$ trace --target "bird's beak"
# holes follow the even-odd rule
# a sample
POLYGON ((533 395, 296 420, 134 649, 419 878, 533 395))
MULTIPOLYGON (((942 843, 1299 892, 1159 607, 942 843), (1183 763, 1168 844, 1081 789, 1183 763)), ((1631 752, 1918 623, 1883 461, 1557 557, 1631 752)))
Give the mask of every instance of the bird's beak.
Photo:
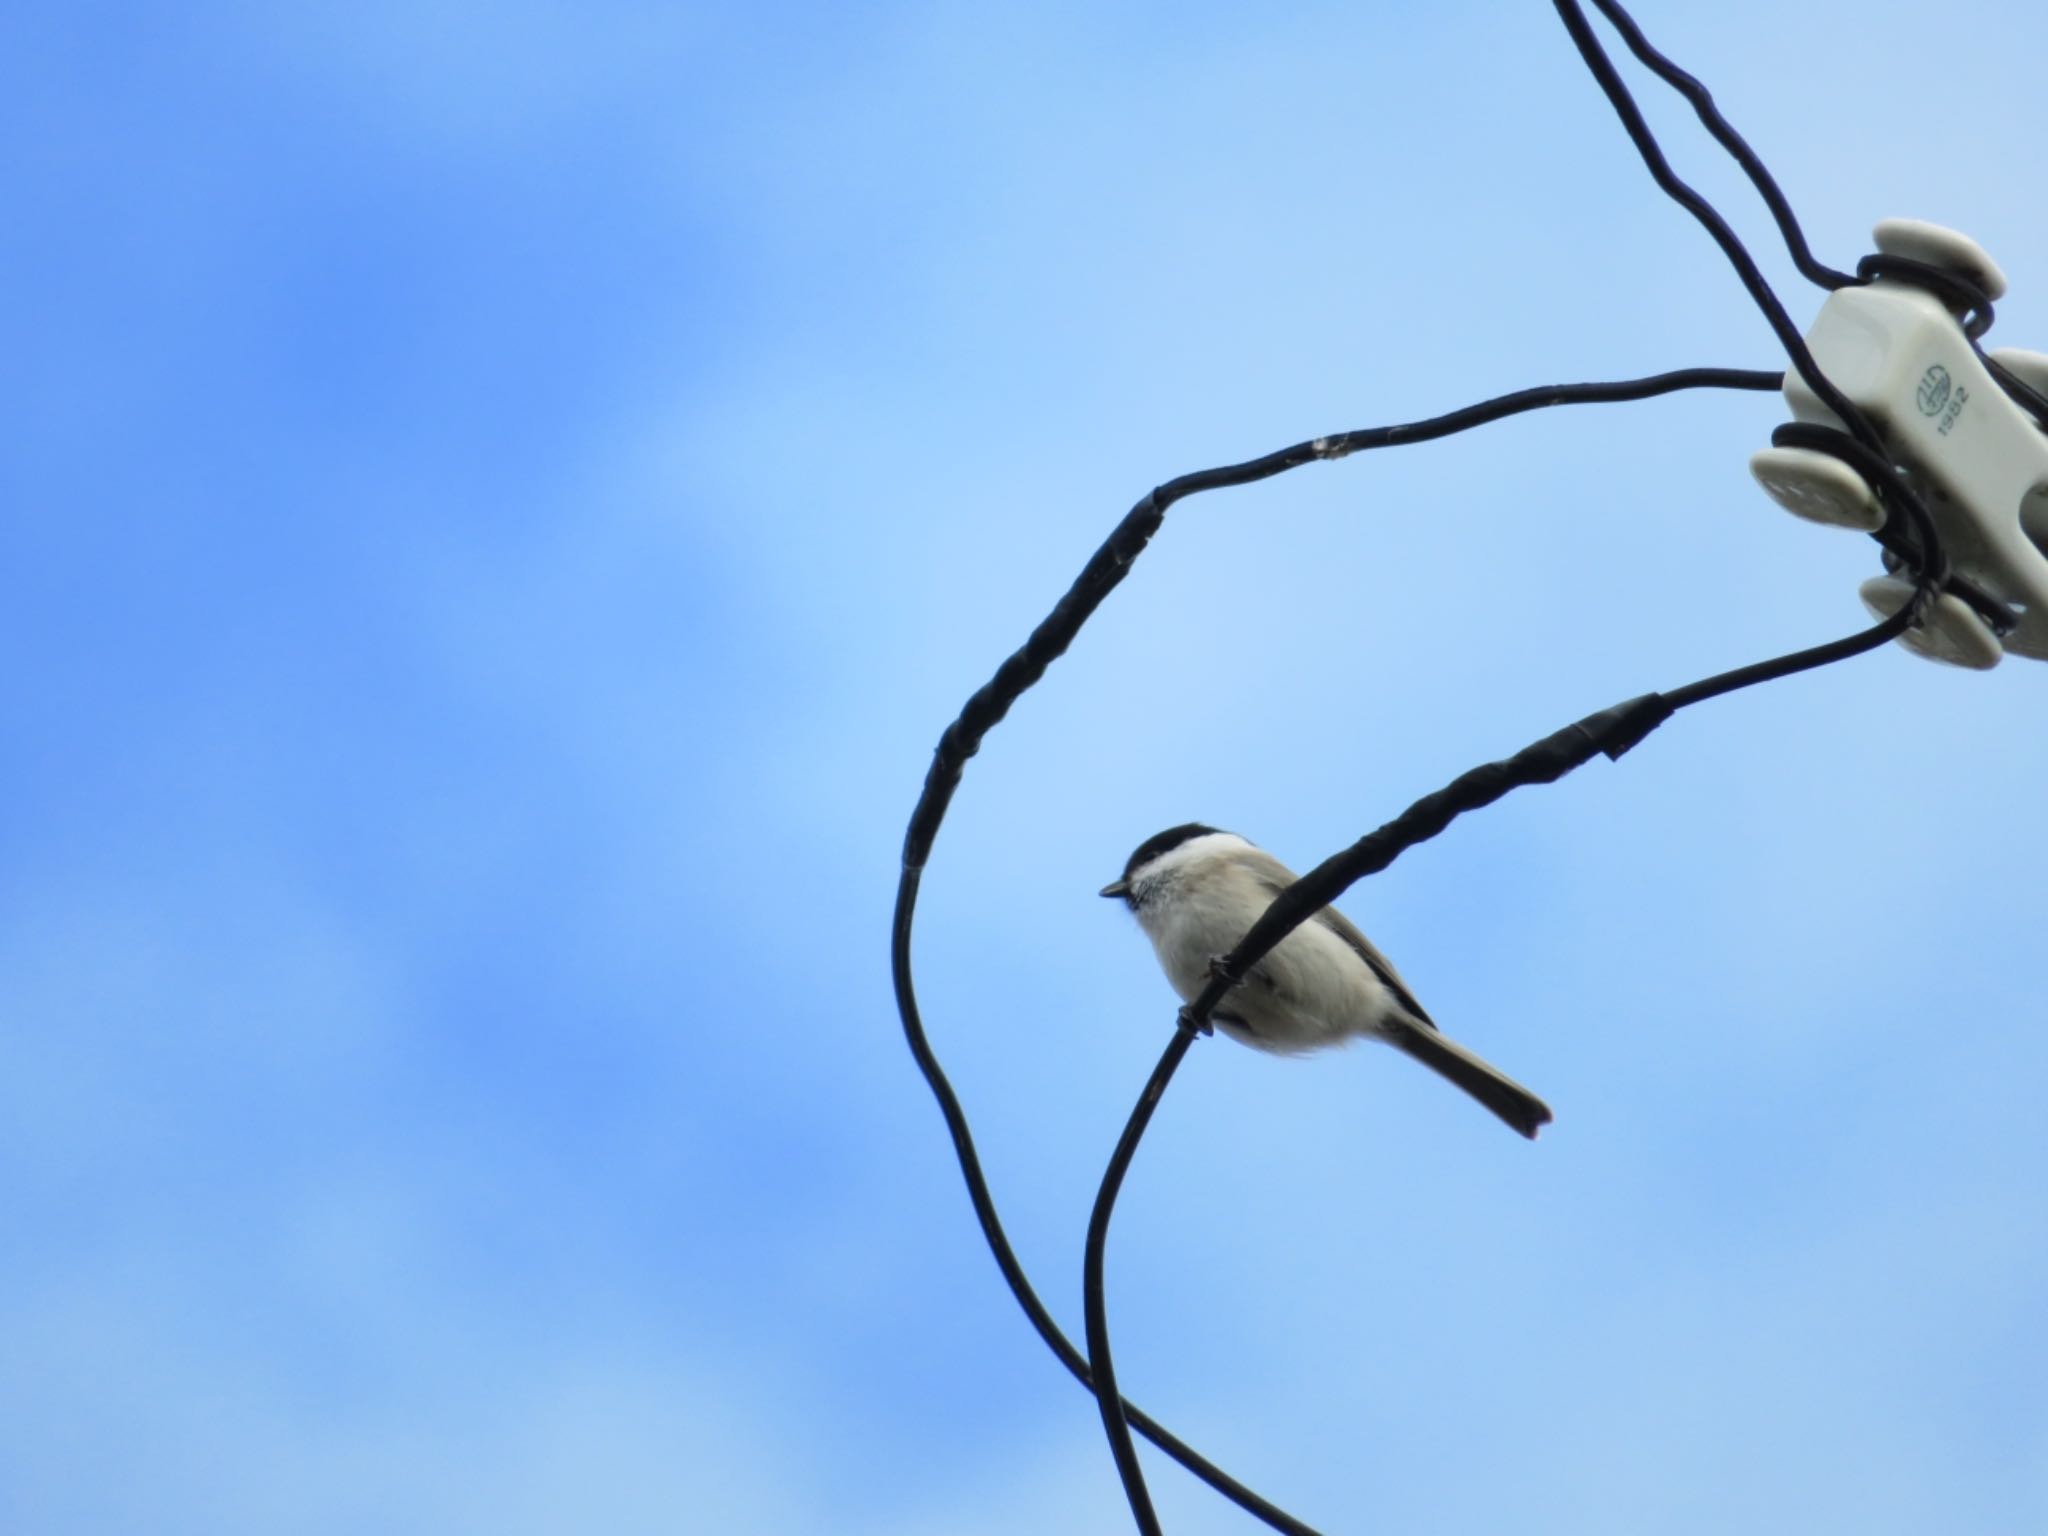
POLYGON ((1125 880, 1120 879, 1100 889, 1099 896, 1106 898, 1122 898, 1128 896, 1129 888, 1125 880))

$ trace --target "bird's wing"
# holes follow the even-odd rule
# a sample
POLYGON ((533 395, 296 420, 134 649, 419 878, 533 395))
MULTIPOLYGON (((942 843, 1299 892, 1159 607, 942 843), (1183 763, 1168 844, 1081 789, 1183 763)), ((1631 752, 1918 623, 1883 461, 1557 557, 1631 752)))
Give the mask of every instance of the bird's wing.
POLYGON ((1415 998, 1391 963, 1351 921, 1333 907, 1324 907, 1314 920, 1322 923, 1341 938, 1364 960, 1401 1006, 1416 1021, 1433 1029, 1437 1028, 1435 1022, 1415 998))
MULTIPOLYGON (((1352 922, 1334 907, 1325 906, 1310 920, 1321 924, 1340 938, 1364 961, 1403 1009, 1418 1022, 1434 1029, 1438 1026, 1415 998, 1390 962, 1352 922)), ((1245 862, 1259 882, 1275 897, 1297 878, 1280 861, 1261 850, 1254 849, 1245 856, 1245 862)))

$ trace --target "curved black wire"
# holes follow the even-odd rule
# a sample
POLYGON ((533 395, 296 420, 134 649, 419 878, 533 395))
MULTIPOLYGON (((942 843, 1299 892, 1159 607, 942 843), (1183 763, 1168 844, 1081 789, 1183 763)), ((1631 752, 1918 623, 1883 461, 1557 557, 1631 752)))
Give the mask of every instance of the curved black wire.
MULTIPOLYGON (((1652 45, 1634 18, 1615 0, 1593 0, 1596 7, 1616 29, 1636 58, 1689 101, 1703 126, 1739 164, 1771 212, 1795 266, 1807 279, 1829 290, 1864 284, 1888 271, 1939 291, 1966 312, 1964 329, 1973 346, 1990 327, 1994 313, 1988 294, 1945 269, 1893 256, 1865 257, 1853 274, 1821 263, 1814 255, 1793 209, 1761 158, 1720 111, 1707 87, 1652 45)), ((1978 355, 1996 382, 2032 416, 2043 431, 2048 431, 2048 398, 1976 347, 1978 355)))
MULTIPOLYGON (((1258 481, 1307 463, 1343 457, 1349 453, 1439 438, 1514 415, 1559 405, 1640 400, 1696 387, 1775 391, 1783 375, 1764 370, 1695 367, 1627 381, 1548 385, 1513 392, 1426 420, 1321 437, 1236 465, 1200 471, 1167 482, 1141 499, 1091 557, 1065 595, 944 731, 908 826, 892 927, 892 975, 897 1006, 909 1048, 945 1120, 981 1231, 1013 1296, 1048 1348, 1081 1384, 1093 1388, 1087 1360, 1066 1337, 1036 1293, 1007 1238, 986 1181, 963 1108, 931 1047, 916 999, 911 948, 922 871, 965 767, 991 729, 1064 651, 1089 617, 1124 577, 1176 501, 1199 492, 1258 481)), ((1140 1433, 1203 1481, 1275 1530, 1294 1536, 1318 1536, 1314 1529, 1272 1505, 1184 1443, 1135 1405, 1124 1403, 1123 1412, 1140 1433)))
MULTIPOLYGON (((899 884, 892 945, 892 964, 899 1009, 912 1053, 942 1110, 982 1232, 1010 1289, 1036 1331, 1071 1375, 1092 1391, 1093 1383, 1086 1359, 1065 1336, 1032 1287, 1007 1238, 979 1162, 964 1111, 928 1042, 916 1005, 910 965, 910 935, 922 870, 906 864, 899 884)), ((1203 1482, 1275 1530, 1290 1536, 1320 1536, 1316 1530, 1268 1501, 1210 1461, 1137 1406, 1124 1401, 1121 1408, 1131 1425, 1203 1482)))
MULTIPOLYGON (((1815 396, 1840 420, 1847 435, 1874 460, 1891 465, 1882 433, 1865 412, 1826 379, 1775 293, 1740 240, 1716 210, 1694 189, 1677 177, 1576 0, 1553 0, 1554 7, 1659 187, 1693 216, 1717 243, 1785 348, 1796 370, 1815 396)), ((1965 276, 1905 258, 1880 255, 1866 258, 1857 271, 1861 281, 1883 270, 1926 282, 1968 312, 1967 340, 1980 357, 1985 357, 1977 340, 1992 322, 1990 295, 1965 276)), ((1888 469, 1874 484, 1882 500, 1928 534, 1925 548, 1938 558, 1932 520, 1912 483, 1888 469)), ((1684 74, 1652 48, 1617 0, 1594 0, 1605 15, 1670 70, 1684 74)), ((1880 542, 1893 546, 1896 529, 1888 536, 1880 529, 1880 542)), ((2026 397, 2008 389, 2024 406, 2026 397)), ((1949 580, 1943 560, 1943 582, 1949 580)))
MULTIPOLYGON (((1940 589, 1946 563, 1938 555, 1931 568, 1920 573, 1912 598, 1893 615, 1848 637, 1725 672, 1665 693, 1643 695, 1581 720, 1526 747, 1512 757, 1476 767, 1339 853, 1328 858, 1276 897, 1227 957, 1216 960, 1204 991, 1180 1013, 1176 1030, 1118 1141, 1092 1209, 1084 1262, 1084 1309, 1098 1407, 1137 1527, 1144 1536, 1159 1536, 1160 1531, 1117 1392, 1109 1341, 1105 1280, 1107 1235, 1116 1197, 1155 1107, 1197 1033, 1206 1033, 1219 1002, 1286 936, 1359 880, 1384 869, 1409 848, 1438 834, 1460 815, 1478 809, 1525 785, 1555 782, 1600 753, 1615 760, 1681 709, 1743 689, 1870 652, 1903 635, 1940 589)), ((1931 519, 1922 527, 1923 537, 1934 540, 1931 519)))
MULTIPOLYGON (((1291 932, 1365 876, 1382 871, 1409 848, 1440 833, 1458 816, 1491 803, 1518 787, 1557 781, 1601 752, 1615 760, 1680 710, 1716 697, 1873 651, 1904 634, 1940 589, 1946 568, 1936 542, 1936 559, 1919 577, 1909 603, 1874 626, 1838 640, 1728 671, 1670 691, 1640 696, 1556 731, 1511 757, 1474 768, 1304 875, 1275 899, 1229 955, 1213 963, 1210 983, 1179 1015, 1176 1029, 1115 1146, 1092 1210, 1084 1259, 1084 1304, 1089 1352, 1099 1412, 1141 1536, 1161 1536, 1117 1390, 1109 1340, 1105 1280, 1107 1235, 1116 1199, 1154 1109, 1197 1034, 1205 1033, 1222 998, 1291 932)), ((1932 542, 1931 519, 1920 530, 1932 542)))
POLYGON ((1676 175, 1576 0, 1553 0, 1554 7, 1659 187, 1695 217, 1722 250, 1807 386, 1866 446, 1882 452, 1882 439, 1863 413, 1823 375, 1802 336, 1749 253, 1727 222, 1697 191, 1676 175))
MULTIPOLYGON (((1829 290, 1860 285, 1888 271, 1935 289, 1967 312, 1963 327, 1973 346, 1990 327, 1994 313, 1988 294, 1945 269, 1893 256, 1864 257, 1854 273, 1841 271, 1816 259, 1788 199, 1756 152, 1720 111, 1707 86, 1652 45, 1634 18, 1615 0, 1592 0, 1598 10, 1612 24, 1636 58, 1689 101, 1703 126, 1739 164, 1772 214, 1795 267, 1810 281, 1829 290)), ((1977 348, 1978 354, 1995 381, 2048 432, 2048 399, 1977 348)))
MULTIPOLYGON (((1716 107, 1706 86, 1655 48, 1619 0, 1593 0, 1636 57, 1691 102, 1702 124, 1742 167, 1772 213, 1796 266, 1807 278, 1831 290, 1888 277, 1925 287, 1957 311, 1967 341, 1994 381, 2044 432, 2048 432, 2048 397, 1987 354, 1980 343, 1996 314, 1990 294, 1967 274, 1903 256, 1881 253, 1862 257, 1853 276, 1816 261, 1788 201, 1759 157, 1716 107)), ((1660 187, 1694 214, 1721 245, 1782 341, 1789 322, 1774 294, 1724 221, 1696 192, 1675 176, 1576 4, 1557 0, 1556 8, 1660 187)), ((1879 452, 1882 440, 1859 411, 1843 411, 1846 400, 1816 386, 1815 391, 1865 448, 1879 452)), ((1978 610, 2001 634, 2009 629, 2013 616, 1965 581, 1951 577, 1951 590, 1978 610)), ((1788 353, 1808 385, 1816 385, 1810 355, 1788 344, 1788 353)), ((1891 543, 1881 529, 1879 542, 1891 543)))
POLYGON ((1860 259, 1856 273, 1861 282, 1890 278, 1924 288, 1960 314, 1960 326, 1973 346, 1991 327, 1995 314, 1991 297, 1984 287, 1961 272, 1897 254, 1877 253, 1860 259))
POLYGON ((1963 273, 1911 258, 1881 253, 1864 257, 1857 266, 1858 281, 1866 282, 1884 277, 1912 284, 1931 292, 1955 312, 1969 345, 1994 381, 2043 431, 2048 431, 2048 397, 2012 372, 1984 350, 1980 342, 1996 318, 1992 299, 1984 287, 1963 273))
MULTIPOLYGON (((1246 463, 1183 477, 1155 489, 1127 514, 1050 615, 970 700, 942 737, 908 830, 892 937, 892 969, 906 1037, 945 1115, 985 1238, 1026 1315, 1076 1378, 1093 1387, 1140 1522, 1156 1528, 1129 1436, 1130 1423, 1226 1496, 1278 1530, 1313 1535, 1311 1529, 1246 1489, 1120 1398, 1115 1389, 1100 1283, 1109 1217, 1117 1190, 1157 1098, 1218 997, 1288 931, 1351 884, 1462 813, 1524 782, 1548 782, 1602 750, 1616 757, 1679 707, 1879 647, 1915 623, 1942 580, 1933 565, 1921 572, 1911 601, 1884 622, 1856 636, 1709 678, 1667 695, 1650 695, 1575 725, 1507 761, 1477 769, 1310 873, 1270 908, 1212 982, 1199 1011, 1191 1007, 1121 1142, 1091 1218, 1089 1343, 1099 1364, 1093 1374, 1038 1301, 1001 1228, 961 1108, 925 1038, 912 983, 909 947, 922 868, 967 761, 1014 703, 1064 650, 1157 531, 1171 503, 1196 491, 1249 483, 1314 460, 1443 435, 1524 410, 1580 401, 1633 399, 1703 385, 1773 390, 1777 375, 1733 370, 1688 370, 1622 385, 1570 386, 1518 392, 1427 422, 1321 438, 1246 463)), ((1835 412, 1861 447, 1880 454, 1882 443, 1870 422, 1827 381, 1749 254, 1718 214, 1673 173, 1574 0, 1554 0, 1561 17, 1659 185, 1697 218, 1722 248, 1812 392, 1835 412)), ((1644 61, 1692 98, 1708 128, 1741 160, 1771 207, 1803 273, 1825 283, 1840 275, 1812 263, 1780 192, 1696 82, 1654 51, 1621 8, 1596 0, 1644 61)), ((1939 540, 1917 496, 1900 481, 1895 492, 1922 535, 1922 548, 1938 558, 1939 540)))
POLYGON ((1142 1092, 1119 1139, 1091 1211, 1084 1256, 1084 1321, 1095 1396, 1116 1465, 1141 1536, 1163 1536, 1125 1419, 1110 1347, 1104 1277, 1108 1227, 1123 1178, 1156 1106, 1197 1034, 1207 1029, 1185 1014, 1142 1092))
POLYGON ((1944 590, 1970 606, 2000 637, 2010 633, 2019 625, 2018 612, 1949 567, 1945 553, 1938 547, 1928 554, 1921 528, 1928 511, 1884 458, 1873 454, 1842 431, 1818 423, 1794 422, 1782 424, 1772 432, 1772 446, 1818 451, 1842 460, 1874 487, 1888 517, 1871 537, 1892 555, 1891 566, 1924 567, 1930 559, 1942 562, 1944 590))
POLYGON ((1978 356, 1997 384, 2025 411, 2033 418, 2036 426, 2044 432, 2048 432, 2048 397, 2016 375, 1990 355, 1977 348, 1978 356))
MULTIPOLYGON (((1675 174, 1575 0, 1554 0, 1556 10, 1660 187, 1696 217, 1721 247, 1812 392, 1843 421, 1845 445, 1857 449, 1881 501, 1910 523, 1920 557, 1912 598, 1895 613, 1856 635, 1705 678, 1667 694, 1645 695, 1564 728, 1503 761, 1481 765, 1320 865, 1282 892, 1229 955, 1215 962, 1205 990, 1180 1015, 1179 1025, 1112 1155, 1091 1218, 1083 1279, 1090 1351, 1098 1405, 1132 1512, 1143 1536, 1155 1536, 1159 1529, 1114 1381, 1104 1295, 1107 1231, 1117 1193, 1156 1103, 1191 1042, 1226 993, 1290 932, 1364 876, 1384 868, 1414 843, 1434 836, 1461 813, 1490 803, 1522 784, 1556 781, 1601 751, 1616 758, 1683 707, 1880 648, 1914 624, 1949 579, 1948 562, 1931 515, 1914 489, 1893 468, 1876 426, 1827 379, 1747 250, 1715 209, 1675 174)), ((1654 69, 1698 87, 1703 121, 1712 110, 1703 88, 1651 48, 1626 12, 1610 0, 1594 1, 1654 69)), ((1758 164, 1753 179, 1769 200, 1776 189, 1758 164)))
POLYGON ((1355 452, 1441 438, 1517 414, 1560 405, 1641 400, 1697 387, 1771 391, 1781 388, 1783 375, 1772 371, 1708 367, 1678 370, 1631 380, 1537 386, 1505 394, 1417 422, 1350 431, 1304 441, 1245 462, 1194 472, 1168 481, 1141 498, 1096 551, 1068 591, 1026 641, 969 700, 943 734, 906 833, 904 863, 922 868, 964 767, 986 735, 1066 648, 1090 615, 1122 579, 1175 502, 1203 491, 1254 483, 1311 462, 1338 459, 1355 452))
POLYGON ((1862 279, 1823 264, 1815 258, 1788 200, 1755 151, 1719 111, 1707 86, 1653 47, 1628 11, 1613 0, 1593 0, 1596 6, 1616 29, 1637 59, 1687 99, 1704 127, 1740 165, 1771 212, 1797 269, 1812 282, 1830 290, 1857 284, 1862 279))

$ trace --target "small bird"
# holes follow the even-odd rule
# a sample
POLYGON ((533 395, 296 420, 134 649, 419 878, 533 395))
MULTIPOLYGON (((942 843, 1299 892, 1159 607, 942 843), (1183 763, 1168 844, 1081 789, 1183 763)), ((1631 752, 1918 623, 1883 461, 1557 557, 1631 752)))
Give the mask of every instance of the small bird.
MULTIPOLYGON (((1540 1099, 1440 1032, 1383 954, 1334 907, 1325 907, 1287 936, 1224 999, 1212 1018, 1231 1038, 1269 1052, 1294 1055, 1364 1035, 1384 1040, 1460 1087, 1525 1137, 1532 1139, 1553 1114, 1540 1099)), ((1151 836, 1130 855, 1122 876, 1099 893, 1124 900, 1150 939, 1169 981, 1184 1001, 1193 1001, 1209 982, 1211 961, 1232 951, 1278 894, 1297 879, 1286 866, 1242 837, 1199 823, 1188 823, 1151 836)))

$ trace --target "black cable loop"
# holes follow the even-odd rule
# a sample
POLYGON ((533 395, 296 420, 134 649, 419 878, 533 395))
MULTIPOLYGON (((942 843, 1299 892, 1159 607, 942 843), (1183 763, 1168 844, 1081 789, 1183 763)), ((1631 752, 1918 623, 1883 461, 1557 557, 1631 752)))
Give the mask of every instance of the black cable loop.
POLYGON ((1842 430, 1818 423, 1790 422, 1773 429, 1772 446, 1825 453, 1847 464, 1869 485, 1887 513, 1886 523, 1873 535, 1916 570, 1936 569, 1938 585, 1952 579, 1945 552, 1931 534, 1932 514, 1893 463, 1883 455, 1873 453, 1842 430), (1901 516, 1910 524, 1910 533, 1898 526, 1901 516))
POLYGON ((1881 253, 1862 258, 1858 266, 1858 277, 1866 282, 1884 278, 1907 283, 1929 290, 1956 314, 1975 355, 1998 385, 2031 418, 2038 429, 2048 433, 2048 397, 1986 353, 1980 343, 1996 316, 1989 292, 1965 274, 1911 258, 1881 253))
POLYGON ((1125 1126, 1104 1175, 1090 1218, 1084 1262, 1084 1308, 1099 1411, 1140 1536, 1161 1536, 1115 1384, 1106 1307, 1106 1242, 1113 1208, 1140 1140, 1172 1076, 1222 1000, 1286 936, 1366 876, 1383 870, 1409 848, 1442 832, 1458 815, 1485 806, 1524 785, 1555 782, 1600 753, 1616 760, 1679 711, 1697 703, 1872 651, 1904 635, 1939 589, 1933 573, 1921 572, 1910 600, 1886 620, 1844 638, 1705 678, 1667 693, 1646 694, 1587 717, 1530 745, 1512 757, 1476 767, 1310 871, 1277 896, 1230 953, 1216 962, 1205 990, 1177 1015, 1176 1028, 1125 1126))
POLYGON ((1866 256, 1858 262, 1857 275, 1865 283, 1884 278, 1927 289, 1958 315, 1965 334, 1973 344, 1987 332, 1994 320, 1994 306, 1988 291, 1965 275, 1944 267, 1903 256, 1880 253, 1866 256))
POLYGON ((1104 1280, 1108 1227, 1123 1179, 1154 1110, 1182 1060, 1200 1034, 1208 1032, 1207 1021, 1184 1009, 1177 1019, 1176 1028, 1124 1127, 1091 1209, 1084 1254, 1084 1311, 1085 1333, 1098 1410, 1140 1536, 1162 1536, 1118 1392, 1110 1343, 1104 1280))
MULTIPOLYGON (((892 979, 899 1015, 910 1051, 941 1110, 985 1241, 1018 1305, 1053 1355, 1085 1387, 1094 1388, 1086 1359, 1066 1337, 1038 1296, 1008 1240, 979 1160, 964 1109, 931 1047, 916 999, 911 948, 922 871, 966 766, 987 734, 1073 640, 1087 619, 1122 579, 1163 523, 1166 510, 1184 496, 1257 481, 1315 461, 1340 459, 1350 453, 1441 438, 1514 415, 1561 405, 1634 401, 1699 387, 1774 392, 1782 386, 1783 374, 1762 370, 1695 368, 1624 381, 1539 386, 1505 394, 1427 420, 1319 437, 1243 463, 1180 476, 1142 497, 1088 561, 1079 576, 1027 640, 968 701, 942 735, 906 832, 891 938, 892 979)), ((1273 1529, 1289 1536, 1318 1536, 1317 1532, 1233 1478, 1131 1403, 1122 1408, 1131 1425, 1190 1472, 1273 1529)))
MULTIPOLYGON (((1482 765, 1313 870, 1280 894, 1230 954, 1214 964, 1210 983, 1186 1010, 1112 1157, 1091 1216, 1083 1288, 1099 1408, 1134 1516, 1144 1536, 1159 1530, 1113 1380, 1104 1294, 1107 1228, 1116 1195, 1159 1096, 1194 1038, 1224 996, 1285 936, 1367 874, 1383 869, 1407 847, 1442 830, 1453 818, 1527 783, 1553 782, 1602 750, 1617 758, 1682 707, 1876 649, 1900 636, 1918 620, 1949 578, 1948 561, 1930 512, 1884 453, 1883 437, 1873 422, 1826 378, 1742 243, 1711 205, 1675 175, 1575 0, 1554 0, 1557 11, 1661 188, 1697 218, 1720 245, 1814 394, 1843 422, 1848 437, 1869 455, 1877 495, 1905 517, 1918 538, 1919 566, 1910 600, 1880 623, 1847 638, 1700 680, 1668 695, 1646 695, 1565 728, 1505 761, 1482 765)), ((1596 0, 1605 15, 1627 17, 1611 0, 1596 0)))
POLYGON ((1579 53, 1607 97, 1655 182, 1668 196, 1685 208, 1718 244, 1809 389, 1868 446, 1881 450, 1881 439, 1863 414, 1824 376, 1805 341, 1743 243, 1721 215, 1697 191, 1676 175, 1626 86, 1576 0, 1552 0, 1579 53))
MULTIPOLYGON (((1847 638, 1703 679, 1667 694, 1646 695, 1565 728, 1508 759, 1476 768, 1310 872, 1278 898, 1217 970, 1201 997, 1180 1013, 1175 1034, 1115 1151, 1091 1217, 1084 1289, 1094 1370, 1081 1359, 1038 1300, 1000 1225, 962 1109, 926 1038, 915 998, 909 948, 921 873, 960 777, 985 736, 1065 649, 1157 531, 1173 501, 1195 492, 1255 481, 1317 459, 1444 435, 1524 410, 1579 401, 1633 399, 1690 387, 1778 388, 1779 376, 1730 370, 1692 370, 1624 384, 1522 391, 1426 422, 1318 439, 1239 465, 1185 476, 1157 488, 1135 506, 1028 640, 971 699, 943 734, 907 831, 892 936, 892 974, 906 1039, 944 1114, 985 1238, 1020 1306, 1064 1365, 1094 1392, 1133 1510, 1145 1532, 1158 1530, 1130 1434, 1132 1424, 1196 1475, 1277 1530, 1312 1536, 1312 1530, 1245 1488, 1123 1400, 1116 1390, 1102 1292, 1108 1223, 1121 1182, 1163 1089, 1227 988, 1293 929, 1351 885, 1456 818, 1526 783, 1553 782, 1600 751, 1617 758, 1678 710, 1713 697, 1871 651, 1903 634, 1939 590, 1947 572, 1937 531, 1918 495, 1901 480, 1892 491, 1926 552, 1910 601, 1883 622, 1847 638)), ((1842 420, 1856 443, 1882 458, 1882 440, 1874 425, 1827 380, 1747 251, 1718 213, 1673 173, 1575 0, 1553 0, 1561 17, 1659 185, 1697 219, 1721 247, 1813 393, 1842 420)), ((1595 0, 1644 56, 1692 82, 1646 43, 1620 6, 1595 0)), ((1770 203, 1776 188, 1757 162, 1751 176, 1770 203)), ((1791 245, 1797 229, 1786 208, 1780 227, 1791 245)), ((1720 114, 1694 99, 1711 131, 1720 114)))
MULTIPOLYGON (((964 1111, 926 1037, 911 981, 910 938, 922 870, 906 864, 900 876, 892 942, 892 969, 900 1015, 912 1054, 939 1104, 983 1235, 1016 1301, 1048 1348, 1082 1386, 1094 1390, 1087 1360, 1066 1337, 1036 1293, 1006 1236, 980 1164, 964 1111)), ((1272 1529, 1288 1536, 1321 1536, 1315 1529, 1271 1503, 1206 1458, 1133 1403, 1121 1404, 1131 1425, 1195 1476, 1272 1529)))
POLYGON ((2048 434, 2048 397, 1985 352, 1980 348, 1976 349, 1978 357, 1994 380, 2021 409, 2030 415, 2037 429, 2048 434))
POLYGON ((1800 273, 1819 286, 1831 290, 1855 284, 1858 278, 1816 260, 1791 205, 1759 156, 1718 109, 1707 86, 1654 48, 1631 15, 1613 0, 1593 0, 1596 6, 1616 29, 1635 57, 1688 100, 1704 127, 1738 163, 1770 210, 1794 263, 1800 273))
MULTIPOLYGON (((1717 211, 1675 173, 1576 0, 1552 0, 1561 19, 1659 187, 1695 217, 1717 243, 1786 348, 1797 372, 1815 396, 1839 419, 1848 434, 1886 468, 1872 483, 1889 505, 1897 504, 1923 534, 1923 548, 1941 571, 1936 590, 1950 578, 1931 517, 1912 485, 1900 476, 1886 448, 1883 434, 1870 417, 1827 379, 1745 247, 1717 211)), ((1964 329, 1971 346, 1983 357, 1976 339, 1991 325, 1991 301, 1984 288, 1946 269, 1900 257, 1882 255, 1866 258, 1858 270, 1866 281, 1879 271, 1898 277, 1910 272, 1959 296, 1969 310, 1975 330, 1964 329)), ((1641 51, 1655 52, 1617 0, 1594 1, 1641 51)), ((1916 610, 1930 600, 1924 590, 1915 597, 1916 610)), ((1680 75, 1677 67, 1664 59, 1663 64, 1680 75)))
MULTIPOLYGON (((1901 566, 1917 573, 1930 564, 1918 518, 1931 519, 1931 513, 1894 468, 1838 429, 1815 423, 1783 423, 1772 434, 1773 446, 1826 453, 1850 465, 1872 488, 1889 515, 1884 523, 1870 536, 1897 559, 1901 566)), ((1951 568, 1944 550, 1937 542, 1933 550, 1939 566, 1937 585, 1966 604, 2001 638, 2018 627, 2019 615, 2010 607, 1951 568)))
MULTIPOLYGON (((1697 192, 1677 177, 1575 0, 1554 0, 1555 8, 1660 188, 1694 215, 1720 245, 1782 341, 1790 327, 1789 317, 1733 230, 1697 192)), ((1888 506, 1907 511, 1911 522, 1927 530, 1926 547, 1941 563, 1941 580, 2002 635, 2017 623, 2013 613, 1972 583, 1952 578, 1933 532, 1933 520, 1910 483, 1902 479, 1888 453, 1881 429, 1827 380, 1801 339, 1787 350, 1800 376, 1870 458, 1858 467, 1888 506)), ((1978 341, 1994 321, 1994 308, 1988 290, 1965 274, 1903 256, 1879 253, 1860 260, 1855 281, 1867 283, 1880 277, 1915 283, 1933 292, 1959 314, 1966 340, 2002 388, 2048 432, 2048 399, 1987 356, 1978 341)), ((1782 198, 1768 174, 1714 106, 1704 86, 1656 50, 1618 0, 1593 0, 1640 59, 1690 99, 1711 133, 1734 153, 1775 213, 1782 198)), ((1797 262, 1805 243, 1788 209, 1780 224, 1797 262)), ((1888 518, 1891 531, 1879 530, 1878 541, 1904 555, 1894 544, 1899 532, 1888 518)))

